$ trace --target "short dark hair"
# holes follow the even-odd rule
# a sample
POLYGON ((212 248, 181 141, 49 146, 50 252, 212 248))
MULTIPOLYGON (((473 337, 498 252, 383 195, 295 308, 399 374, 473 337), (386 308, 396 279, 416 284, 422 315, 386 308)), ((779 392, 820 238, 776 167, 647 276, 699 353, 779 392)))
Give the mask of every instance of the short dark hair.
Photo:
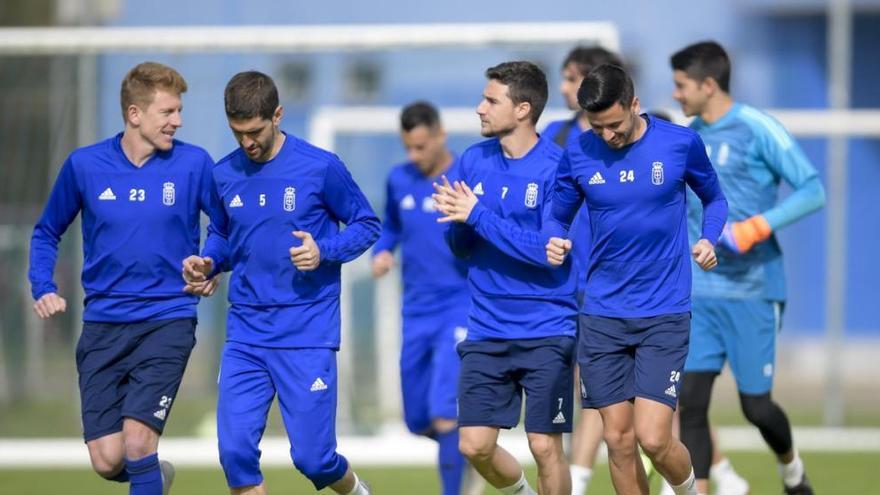
POLYGON ((400 115, 400 124, 403 131, 408 132, 419 126, 423 125, 430 128, 437 127, 440 123, 440 117, 437 109, 431 104, 425 101, 416 101, 403 108, 400 115))
POLYGON ((724 48, 718 43, 714 41, 704 41, 687 46, 671 56, 670 61, 673 70, 680 70, 684 72, 691 78, 700 81, 710 78, 714 79, 722 91, 729 93, 731 66, 730 60, 724 48))
POLYGON ((594 68, 603 64, 611 64, 623 67, 622 61, 619 56, 601 47, 591 47, 577 46, 569 52, 562 65, 563 69, 570 64, 574 64, 581 76, 585 76, 594 68))
POLYGON ((276 86, 271 77, 258 71, 247 71, 239 73, 232 77, 226 86, 224 93, 225 110, 228 119, 243 120, 258 117, 268 120, 272 119, 279 104, 279 98, 276 86))
POLYGON ((578 103, 581 108, 589 112, 597 112, 604 111, 619 102, 625 108, 630 107, 634 99, 634 86, 632 80, 625 70, 616 65, 603 64, 590 71, 584 79, 577 93, 578 103))
POLYGON ((513 61, 499 64, 486 70, 486 79, 496 80, 508 87, 509 97, 515 105, 524 102, 530 103, 531 108, 531 121, 536 125, 542 113, 548 98, 548 87, 546 75, 536 64, 526 61, 513 61))

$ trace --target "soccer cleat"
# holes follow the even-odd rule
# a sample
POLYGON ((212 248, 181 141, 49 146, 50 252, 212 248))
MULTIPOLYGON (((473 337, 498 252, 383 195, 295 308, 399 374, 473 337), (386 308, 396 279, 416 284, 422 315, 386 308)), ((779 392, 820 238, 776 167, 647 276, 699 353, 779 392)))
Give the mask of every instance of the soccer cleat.
POLYGON ((715 480, 715 495, 748 495, 750 488, 748 482, 737 474, 733 473, 734 474, 727 474, 715 480))
POLYGON ((175 476, 175 469, 173 465, 169 462, 164 460, 159 461, 162 483, 162 495, 168 495, 175 476))
POLYGON ((799 484, 793 487, 784 486, 784 495, 814 495, 814 492, 810 483, 805 473, 799 484))

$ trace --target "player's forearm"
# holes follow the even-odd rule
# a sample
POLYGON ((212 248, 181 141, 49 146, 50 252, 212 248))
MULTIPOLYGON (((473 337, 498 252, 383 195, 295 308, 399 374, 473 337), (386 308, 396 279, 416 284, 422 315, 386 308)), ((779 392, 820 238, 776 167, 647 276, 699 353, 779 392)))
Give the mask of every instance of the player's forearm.
POLYGON ((400 236, 398 232, 387 227, 384 223, 381 234, 373 247, 372 252, 375 255, 383 251, 394 252, 399 242, 400 236))
POLYGON ((381 227, 377 217, 370 215, 366 215, 347 225, 345 229, 331 238, 315 240, 320 250, 321 262, 343 263, 353 260, 365 252, 379 238, 381 227))
POLYGON ((444 234, 444 238, 454 256, 461 258, 469 258, 478 239, 477 235, 473 228, 465 224, 457 223, 450 223, 444 234))
POLYGON ((211 258, 213 262, 213 270, 209 277, 210 278, 220 273, 231 270, 231 266, 229 265, 230 249, 227 236, 219 232, 213 225, 209 225, 206 240, 200 256, 204 257, 211 258))
POLYGON ((36 300, 48 293, 57 292, 57 286, 53 280, 54 268, 56 264, 59 238, 48 233, 38 224, 35 228, 31 240, 29 257, 30 259, 28 277, 31 284, 32 297, 36 300))
POLYGON ((477 234, 509 256, 523 262, 542 267, 548 267, 545 247, 549 238, 541 232, 524 229, 509 220, 502 218, 477 202, 468 218, 467 224, 473 227, 477 234))
POLYGON ((763 214, 768 223, 773 231, 780 229, 822 208, 826 201, 824 189, 818 176, 813 176, 810 180, 794 191, 783 201, 763 214))
POLYGON ((722 234, 728 213, 728 204, 725 197, 722 195, 711 201, 703 203, 703 217, 701 238, 705 239, 715 245, 722 234))

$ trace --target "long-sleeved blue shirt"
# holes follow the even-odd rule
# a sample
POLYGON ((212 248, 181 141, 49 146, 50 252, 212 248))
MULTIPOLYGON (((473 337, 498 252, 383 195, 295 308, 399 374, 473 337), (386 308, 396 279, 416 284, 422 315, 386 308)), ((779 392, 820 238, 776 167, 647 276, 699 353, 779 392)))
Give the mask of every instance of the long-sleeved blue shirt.
POLYGON ((226 340, 267 347, 286 348, 311 347, 338 348, 340 343, 340 322, 339 305, 341 264, 356 258, 370 247, 380 235, 380 223, 365 197, 342 162, 334 155, 286 133, 285 141, 275 158, 264 163, 253 162, 239 148, 221 160, 214 169, 214 180, 224 211, 221 220, 212 226, 212 233, 228 239, 229 253, 206 249, 201 255, 213 258, 218 265, 232 270, 229 288, 229 308, 226 340), (302 244, 292 231, 304 231, 311 234, 320 249, 320 264, 314 271, 299 271, 292 263, 288 249, 302 244), (340 231, 340 222, 347 226, 340 231))
MULTIPOLYGON (((691 124, 691 128, 698 132, 705 143, 707 152, 714 165, 730 206, 728 221, 740 221, 757 214, 763 214, 774 232, 783 227, 822 207, 825 201, 824 190, 817 172, 790 134, 773 118, 750 106, 735 103, 727 113, 711 125, 698 117, 691 124), (794 191, 781 202, 777 203, 780 182, 784 180, 794 191)), ((773 234, 769 239, 756 245, 745 254, 735 254, 723 249, 718 249, 719 265, 714 271, 694 273, 694 296, 741 298, 757 298, 781 301, 785 299, 785 279, 781 247, 773 234)), ((699 206, 689 205, 689 228, 692 238, 699 233, 699 206)))
POLYGON ((569 261, 555 270, 547 265, 545 247, 548 237, 542 233, 549 214, 549 199, 562 149, 550 141, 542 138, 525 156, 515 159, 505 158, 498 138, 493 138, 471 146, 461 157, 461 177, 479 198, 465 224, 452 225, 447 231, 447 240, 454 253, 467 257, 469 264, 468 278, 472 297, 467 340, 507 340, 540 338, 550 336, 574 336, 576 328, 576 276, 569 261))
MULTIPOLYGON (((222 211, 218 203, 212 201, 213 186, 211 172, 213 161, 205 150, 176 140, 171 151, 158 151, 140 168, 129 162, 122 149, 120 135, 74 151, 64 163, 31 239, 29 276, 35 300, 57 290, 53 275, 60 238, 81 211, 84 259, 82 277, 85 296, 84 321, 121 323, 180 317, 195 317, 198 298, 183 292, 180 272, 183 259, 198 252, 200 235, 200 211, 205 211, 214 221, 222 211)), ((222 238, 210 241, 223 243, 222 238)))
POLYGON ((695 131, 655 118, 647 120, 647 130, 639 140, 621 149, 613 149, 591 131, 582 134, 577 144, 568 148, 560 165, 552 201, 553 235, 564 235, 578 207, 585 201, 589 209, 592 238, 583 313, 605 317, 638 318, 690 311, 691 257, 687 233, 686 185, 695 191, 704 206, 701 236, 714 244, 720 235, 727 215, 727 203, 702 141, 695 131))
MULTIPOLYGON (((444 241, 444 231, 446 226, 437 222, 441 214, 435 209, 432 197, 435 178, 427 177, 412 163, 404 163, 393 168, 389 174, 386 189, 386 204, 381 236, 373 248, 374 255, 383 251, 393 252, 400 244, 402 257, 403 303, 403 315, 418 315, 432 313, 453 307, 467 308, 470 302, 467 283, 467 265, 465 261, 454 256, 444 241)), ((459 165, 457 157, 444 174, 451 181, 459 179, 459 165)))
MULTIPOLYGON (((569 231, 570 237, 577 240, 572 247, 571 254, 574 264, 574 268, 578 273, 578 291, 583 292, 586 285, 586 276, 591 246, 591 239, 588 208, 583 204, 578 211, 569 231)), ((547 125, 542 134, 544 138, 551 140, 560 146, 566 148, 575 144, 580 136, 585 130, 581 128, 576 114, 572 119, 553 121, 547 125), (562 143, 561 137, 565 137, 562 143)))

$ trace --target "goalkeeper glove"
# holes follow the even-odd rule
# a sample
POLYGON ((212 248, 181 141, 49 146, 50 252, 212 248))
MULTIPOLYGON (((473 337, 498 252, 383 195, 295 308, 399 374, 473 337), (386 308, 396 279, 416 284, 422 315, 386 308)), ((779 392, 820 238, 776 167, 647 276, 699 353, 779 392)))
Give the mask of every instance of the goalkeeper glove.
POLYGON ((772 230, 769 224, 763 215, 758 214, 742 221, 725 223, 719 242, 722 246, 731 251, 738 254, 743 254, 750 250, 754 245, 763 241, 770 237, 772 230))

